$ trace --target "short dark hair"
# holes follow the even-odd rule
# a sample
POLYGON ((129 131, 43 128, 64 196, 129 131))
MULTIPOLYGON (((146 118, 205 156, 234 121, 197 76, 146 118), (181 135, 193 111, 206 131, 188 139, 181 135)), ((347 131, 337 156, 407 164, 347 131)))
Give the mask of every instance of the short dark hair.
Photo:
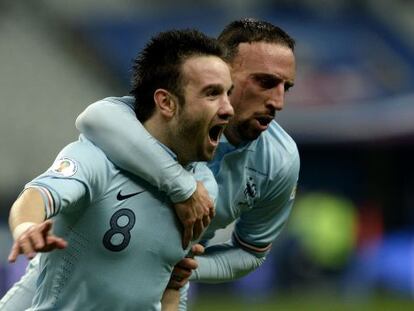
POLYGON ((268 22, 259 20, 252 18, 246 18, 234 21, 227 25, 218 37, 219 42, 225 46, 227 50, 226 57, 227 62, 231 62, 238 53, 238 47, 241 43, 264 42, 280 44, 289 48, 294 52, 295 40, 291 37, 282 29, 268 22))
POLYGON ((194 29, 185 29, 183 30, 174 30, 163 32, 155 35, 138 55, 134 61, 133 67, 132 88, 130 93, 135 97, 135 109, 137 117, 141 122, 146 121, 153 114, 155 107, 153 96, 156 89, 161 88, 165 89, 177 96, 180 102, 184 102, 183 80, 182 73, 182 65, 187 58, 194 56, 199 56, 210 55, 224 58, 224 50, 217 40, 206 35, 194 29))

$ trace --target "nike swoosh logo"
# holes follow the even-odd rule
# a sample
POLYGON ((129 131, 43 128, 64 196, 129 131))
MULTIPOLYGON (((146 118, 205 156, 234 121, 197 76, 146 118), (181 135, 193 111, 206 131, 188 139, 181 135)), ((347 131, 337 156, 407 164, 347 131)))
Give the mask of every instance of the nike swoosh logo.
POLYGON ((122 201, 129 198, 137 195, 144 192, 146 191, 144 190, 138 192, 127 194, 125 195, 121 194, 121 190, 120 190, 117 195, 117 200, 122 201))

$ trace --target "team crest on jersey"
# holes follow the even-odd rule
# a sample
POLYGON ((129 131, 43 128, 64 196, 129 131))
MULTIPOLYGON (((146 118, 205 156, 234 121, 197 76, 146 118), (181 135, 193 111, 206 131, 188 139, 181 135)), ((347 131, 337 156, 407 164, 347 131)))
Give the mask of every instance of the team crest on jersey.
POLYGON ((245 185, 245 187, 242 193, 242 197, 238 199, 237 205, 239 212, 252 208, 254 204, 254 201, 257 195, 257 187, 255 182, 253 178, 252 177, 248 177, 248 179, 245 185))
POLYGON ((251 177, 249 177, 245 188, 244 193, 247 199, 247 197, 253 198, 252 199, 256 197, 257 193, 257 190, 256 185, 253 178, 251 177))
POLYGON ((68 158, 61 158, 63 159, 56 160, 54 164, 52 165, 51 170, 55 173, 56 173, 65 177, 69 177, 74 175, 77 171, 77 167, 76 162, 68 158))

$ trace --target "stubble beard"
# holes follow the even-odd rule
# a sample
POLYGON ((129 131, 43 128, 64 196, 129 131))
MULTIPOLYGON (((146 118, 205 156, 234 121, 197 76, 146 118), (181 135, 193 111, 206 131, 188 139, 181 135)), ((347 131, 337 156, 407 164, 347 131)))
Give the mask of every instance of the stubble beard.
POLYGON ((253 128, 251 124, 250 125, 251 120, 243 120, 245 121, 240 121, 235 124, 229 125, 227 129, 227 133, 230 133, 229 137, 230 136, 236 139, 236 145, 240 144, 240 143, 253 141, 257 139, 260 135, 263 132, 253 130, 253 128))
POLYGON ((180 126, 177 132, 177 138, 180 142, 180 148, 182 153, 185 154, 185 157, 188 162, 201 161, 206 161, 210 160, 206 153, 204 149, 205 138, 202 134, 202 121, 198 120, 193 121, 195 120, 188 118, 183 117, 180 121, 180 126))

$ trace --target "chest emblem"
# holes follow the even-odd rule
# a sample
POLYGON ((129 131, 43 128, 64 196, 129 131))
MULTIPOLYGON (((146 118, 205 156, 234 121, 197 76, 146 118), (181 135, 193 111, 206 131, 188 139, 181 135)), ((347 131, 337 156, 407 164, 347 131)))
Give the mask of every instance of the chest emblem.
POLYGON ((253 199, 256 197, 257 193, 257 188, 252 177, 249 177, 245 187, 244 194, 247 200, 248 198, 253 199))

